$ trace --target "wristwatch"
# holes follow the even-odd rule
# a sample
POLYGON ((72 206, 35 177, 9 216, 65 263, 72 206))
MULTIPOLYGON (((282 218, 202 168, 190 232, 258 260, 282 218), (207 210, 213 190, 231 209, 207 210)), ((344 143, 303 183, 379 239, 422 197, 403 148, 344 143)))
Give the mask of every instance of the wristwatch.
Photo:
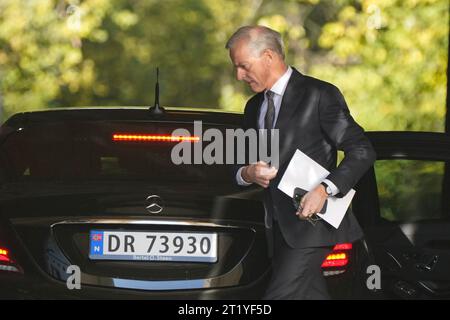
POLYGON ((327 196, 332 196, 332 191, 330 186, 328 186, 328 184, 324 182, 321 182, 321 186, 322 184, 325 188, 325 192, 327 193, 327 196))

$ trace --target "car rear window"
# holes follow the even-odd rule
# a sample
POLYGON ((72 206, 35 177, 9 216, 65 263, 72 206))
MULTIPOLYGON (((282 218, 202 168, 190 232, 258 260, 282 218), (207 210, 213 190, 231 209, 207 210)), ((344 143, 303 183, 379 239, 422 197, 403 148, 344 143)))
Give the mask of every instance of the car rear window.
MULTIPOLYGON (((183 128, 193 134, 193 123, 186 123, 124 122, 118 121, 114 122, 98 121, 85 122, 75 121, 54 121, 56 122, 33 124, 11 136, 7 140, 0 148, 0 156, 4 170, 2 174, 3 182, 62 181, 70 182, 96 180, 141 180, 153 182, 176 183, 187 183, 191 182, 217 184, 231 182, 231 176, 226 165, 216 164, 210 165, 204 164, 174 164, 171 159, 172 148, 179 142, 161 141, 148 141, 144 142, 128 141, 112 141, 113 134, 121 133, 125 134, 170 135, 174 129, 183 128)), ((203 131, 214 126, 203 124, 203 131)), ((225 130, 223 126, 213 125, 220 130, 225 130)))
POLYGON ((380 213, 381 217, 390 221, 395 221, 410 222, 423 220, 438 219, 448 217, 448 214, 443 206, 443 198, 445 162, 437 161, 413 160, 378 160, 375 164, 375 171, 376 175, 380 206, 380 213))

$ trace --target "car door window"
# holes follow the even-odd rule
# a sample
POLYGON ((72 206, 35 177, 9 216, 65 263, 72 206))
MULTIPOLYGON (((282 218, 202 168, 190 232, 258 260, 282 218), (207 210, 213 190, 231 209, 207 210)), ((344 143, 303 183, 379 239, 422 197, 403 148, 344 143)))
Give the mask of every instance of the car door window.
POLYGON ((440 161, 408 160, 390 160, 378 160, 375 165, 381 217, 389 221, 408 222, 435 219, 439 219, 447 216, 443 209, 442 203, 442 195, 444 176, 445 163, 440 161))

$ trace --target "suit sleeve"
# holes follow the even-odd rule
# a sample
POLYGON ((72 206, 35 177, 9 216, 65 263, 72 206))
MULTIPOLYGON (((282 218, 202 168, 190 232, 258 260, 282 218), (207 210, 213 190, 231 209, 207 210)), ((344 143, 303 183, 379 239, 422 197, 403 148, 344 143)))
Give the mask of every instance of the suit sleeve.
POLYGON ((335 86, 328 84, 322 88, 320 95, 319 108, 319 113, 321 128, 326 136, 337 149, 343 151, 345 155, 343 159, 336 169, 332 170, 327 178, 337 186, 341 193, 336 196, 342 197, 354 186, 374 162, 376 158, 376 154, 370 142, 366 136, 363 129, 356 123, 352 117, 342 94, 335 86))
MULTIPOLYGON (((238 185, 239 187, 244 188, 251 186, 252 184, 239 183, 237 176, 238 173, 241 168, 247 165, 247 163, 245 164, 237 164, 237 151, 235 148, 234 153, 234 163, 231 167, 230 174, 231 172, 231 178, 233 179, 234 183, 238 185)), ((252 99, 250 99, 247 103, 245 107, 243 118, 243 120, 241 126, 244 131, 250 128, 251 128, 251 126, 250 111, 252 99)), ((246 145, 245 150, 246 153, 245 158, 247 162, 248 157, 248 153, 249 147, 250 146, 246 145)))

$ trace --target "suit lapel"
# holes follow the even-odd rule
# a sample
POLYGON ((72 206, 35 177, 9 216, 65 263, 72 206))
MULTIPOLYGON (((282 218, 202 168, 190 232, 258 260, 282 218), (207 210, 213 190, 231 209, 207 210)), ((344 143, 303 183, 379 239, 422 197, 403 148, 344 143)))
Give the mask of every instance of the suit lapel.
POLYGON ((280 167, 287 159, 286 158, 292 147, 296 133, 289 129, 289 122, 294 118, 294 114, 298 109, 306 88, 302 85, 303 79, 303 75, 294 68, 292 74, 285 91, 283 97, 278 117, 275 125, 275 129, 280 129, 280 148, 279 153, 280 167))
POLYGON ((285 91, 282 100, 278 117, 275 125, 275 129, 286 128, 287 123, 292 119, 293 114, 296 110, 304 92, 304 87, 300 85, 303 80, 303 75, 294 68, 293 67, 293 71, 285 91))
POLYGON ((255 128, 256 130, 259 129, 258 121, 259 119, 260 111, 264 98, 264 93, 258 93, 255 98, 253 103, 255 104, 250 108, 251 113, 253 113, 249 116, 249 120, 250 118, 252 122, 250 125, 250 128, 255 128))
MULTIPOLYGON (((294 68, 292 68, 293 70, 284 94, 280 108, 279 114, 276 122, 274 128, 278 129, 284 127, 291 118, 292 114, 294 113, 301 98, 304 92, 304 89, 301 85, 303 79, 303 75, 294 68)), ((258 129, 258 122, 260 114, 260 110, 264 99, 264 93, 262 92, 256 95, 254 100, 253 105, 250 109, 251 114, 249 116, 252 122, 250 127, 258 129)))

